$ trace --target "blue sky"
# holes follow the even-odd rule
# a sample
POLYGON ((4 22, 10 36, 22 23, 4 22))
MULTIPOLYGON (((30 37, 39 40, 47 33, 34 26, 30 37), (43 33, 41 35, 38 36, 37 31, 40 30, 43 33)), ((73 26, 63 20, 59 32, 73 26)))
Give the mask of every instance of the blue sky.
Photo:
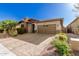
POLYGON ((7 4, 9 3, 5 4, 6 3, 2 4, 4 3, 1 4, 0 2, 0 20, 2 21, 3 20, 10 19, 19 21, 26 17, 31 18, 33 18, 39 20, 43 20, 57 18, 64 18, 64 24, 65 26, 71 22, 71 21, 75 19, 75 16, 73 10, 72 12, 73 7, 72 4, 68 4, 64 3, 66 4, 56 3, 58 4, 54 3, 49 4, 43 3, 12 3, 14 4, 11 3, 7 4))

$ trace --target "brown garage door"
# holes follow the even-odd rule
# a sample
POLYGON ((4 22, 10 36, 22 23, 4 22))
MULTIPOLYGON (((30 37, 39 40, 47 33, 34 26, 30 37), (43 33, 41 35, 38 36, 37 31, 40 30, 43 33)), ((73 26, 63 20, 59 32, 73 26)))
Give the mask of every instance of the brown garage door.
POLYGON ((38 25, 38 32, 41 33, 56 33, 56 24, 51 24, 47 25, 38 25))

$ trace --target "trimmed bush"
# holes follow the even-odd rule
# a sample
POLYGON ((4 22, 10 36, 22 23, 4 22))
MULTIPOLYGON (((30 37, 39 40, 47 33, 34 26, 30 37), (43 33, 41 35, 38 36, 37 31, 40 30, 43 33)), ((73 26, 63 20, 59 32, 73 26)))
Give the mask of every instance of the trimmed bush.
POLYGON ((58 33, 60 34, 56 34, 55 39, 58 39, 63 40, 67 42, 69 41, 69 40, 68 36, 64 33, 58 33))
POLYGON ((16 29, 11 29, 13 30, 9 30, 7 31, 10 36, 17 36, 17 34, 18 34, 16 29))
POLYGON ((70 47, 68 42, 68 38, 66 34, 62 33, 60 33, 56 35, 54 41, 53 39, 52 46, 53 44, 56 49, 57 47, 57 50, 59 54, 59 55, 64 56, 71 56, 72 55, 70 47))

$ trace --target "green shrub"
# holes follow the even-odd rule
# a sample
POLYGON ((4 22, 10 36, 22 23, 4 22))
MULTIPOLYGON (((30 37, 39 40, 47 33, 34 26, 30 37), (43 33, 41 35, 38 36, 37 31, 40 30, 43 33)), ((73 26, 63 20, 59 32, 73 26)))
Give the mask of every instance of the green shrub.
POLYGON ((17 36, 17 34, 18 34, 16 29, 12 29, 7 31, 10 36, 17 36))
POLYGON ((56 34, 55 38, 58 39, 62 40, 67 41, 69 40, 67 35, 64 33, 58 33, 60 34, 56 34))
POLYGON ((71 50, 69 45, 67 41, 68 39, 67 35, 63 33, 60 33, 56 35, 54 41, 53 39, 52 46, 53 44, 55 48, 56 47, 59 54, 59 55, 64 56, 70 56, 71 54, 71 50))
POLYGON ((18 35, 19 34, 24 34, 26 32, 24 28, 17 28, 18 35))

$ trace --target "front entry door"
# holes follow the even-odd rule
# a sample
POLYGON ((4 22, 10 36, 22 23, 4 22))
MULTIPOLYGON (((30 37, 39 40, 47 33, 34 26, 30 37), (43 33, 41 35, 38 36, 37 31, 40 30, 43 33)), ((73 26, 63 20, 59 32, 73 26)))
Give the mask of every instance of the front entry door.
POLYGON ((32 24, 30 23, 28 23, 28 33, 31 33, 32 31, 32 24))

